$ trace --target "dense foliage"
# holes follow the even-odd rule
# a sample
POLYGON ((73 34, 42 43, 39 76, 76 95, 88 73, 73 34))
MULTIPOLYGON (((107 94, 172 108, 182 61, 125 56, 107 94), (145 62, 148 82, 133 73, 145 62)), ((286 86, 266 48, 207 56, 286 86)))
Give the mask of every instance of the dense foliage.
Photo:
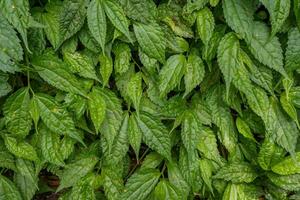
POLYGON ((0 0, 0 166, 0 200, 28 200, 36 198, 39 193, 56 192, 61 200, 175 200, 198 199, 249 200, 266 199, 274 200, 300 199, 300 149, 298 116, 300 112, 300 0, 94 0, 0 0))

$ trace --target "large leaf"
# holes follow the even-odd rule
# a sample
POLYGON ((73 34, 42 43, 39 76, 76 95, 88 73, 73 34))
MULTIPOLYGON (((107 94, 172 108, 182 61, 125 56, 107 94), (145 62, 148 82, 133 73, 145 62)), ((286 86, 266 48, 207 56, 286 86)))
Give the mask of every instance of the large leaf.
POLYGON ((1 199, 10 200, 22 200, 22 199, 21 195, 19 191, 13 182, 4 176, 0 175, 0 189, 1 199))
POLYGON ((30 100, 29 89, 27 88, 21 88, 9 97, 6 101, 3 107, 3 112, 5 117, 5 121, 7 129, 11 134, 19 137, 23 137, 27 136, 31 128, 32 121, 30 115, 28 114, 30 109, 30 100))
POLYGON ((89 5, 88 9, 87 10, 87 18, 88 26, 93 36, 100 45, 103 51, 104 51, 106 40, 106 30, 107 32, 106 18, 103 4, 102 0, 93 0, 89 5))
POLYGON ((214 18, 212 12, 206 7, 202 9, 197 13, 197 29, 200 37, 204 44, 208 45, 208 43, 212 37, 215 25, 214 18))
POLYGON ((23 53, 22 48, 20 44, 20 41, 17 36, 16 33, 13 28, 2 15, 0 15, 1 19, 0 20, 0 51, 1 49, 0 58, 0 70, 1 70, 5 72, 10 72, 12 73, 16 71, 20 71, 16 65, 15 61, 20 61, 22 58, 23 53))
POLYGON ((149 57, 154 58, 163 63, 165 62, 165 47, 166 49, 165 37, 164 33, 158 24, 154 23, 145 24, 141 23, 135 23, 134 26, 134 32, 136 36, 138 42, 141 48, 149 57))
POLYGON ((40 111, 40 115, 41 119, 50 130, 57 134, 70 136, 71 137, 80 142, 83 143, 82 139, 79 133, 75 128, 75 126, 74 122, 69 113, 58 104, 53 97, 50 96, 45 94, 38 94, 34 96, 34 97, 38 105, 40 111))
POLYGON ((59 14, 59 23, 60 37, 59 41, 58 46, 62 44, 63 42, 71 37, 79 31, 83 25, 85 20, 86 10, 86 2, 83 0, 67 0, 69 1, 64 1, 62 6, 63 6, 59 14))
POLYGON ((149 114, 145 112, 141 112, 139 116, 135 116, 138 125, 140 129, 143 134, 143 141, 151 148, 159 153, 166 158, 170 160, 171 160, 171 142, 169 134, 165 126, 156 118, 150 114, 149 114))
POLYGON ((72 186, 83 177, 93 170, 94 167, 98 161, 98 158, 94 156, 88 156, 90 157, 83 158, 69 164, 65 166, 65 167, 60 176, 60 184, 57 190, 58 191, 59 191, 65 188, 72 186))
POLYGON ((168 59, 161 70, 159 74, 159 89, 161 93, 161 96, 164 96, 178 85, 181 79, 184 74, 185 64, 185 58, 183 55, 179 54, 180 55, 174 55, 168 58, 168 59))
POLYGON ((107 16, 111 22, 115 27, 117 29, 127 37, 130 41, 132 40, 130 35, 128 27, 129 27, 129 23, 123 10, 121 6, 114 0, 105 0, 104 2, 103 0, 105 12, 107 16))
POLYGON ((299 136, 299 132, 295 123, 291 120, 289 118, 282 110, 279 105, 277 101, 272 98, 271 97, 270 103, 270 107, 267 114, 266 125, 267 135, 274 141, 289 152, 294 154, 295 150, 298 136, 299 136))
POLYGON ((220 169, 218 171, 216 175, 214 175, 214 178, 218 179, 222 179, 236 183, 243 183, 241 182, 249 183, 253 181, 258 175, 256 172, 256 170, 249 164, 245 162, 240 162, 242 163, 230 163, 224 166, 220 169))
POLYGON ((236 74, 240 64, 238 57, 239 57, 239 51, 240 45, 238 39, 234 33, 227 33, 222 39, 219 45, 218 50, 218 63, 223 74, 225 80, 226 86, 226 93, 228 97, 229 93, 230 85, 233 79, 236 74))
POLYGON ((295 174, 300 172, 300 167, 298 163, 300 162, 300 152, 296 153, 295 158, 289 156, 285 158, 278 163, 273 166, 272 167, 272 171, 278 174, 283 175, 288 175, 295 174))
POLYGON ((72 74, 68 71, 67 72, 67 67, 65 63, 51 53, 47 53, 33 59, 32 63, 34 67, 38 72, 41 77, 48 83, 61 90, 78 94, 85 96, 85 92, 78 81, 78 79, 72 74))
POLYGON ((122 199, 127 200, 141 199, 145 199, 151 192, 154 188, 158 181, 160 176, 160 172, 158 170, 154 169, 141 169, 130 177, 130 178, 127 182, 124 189, 125 191, 122 196, 122 199))

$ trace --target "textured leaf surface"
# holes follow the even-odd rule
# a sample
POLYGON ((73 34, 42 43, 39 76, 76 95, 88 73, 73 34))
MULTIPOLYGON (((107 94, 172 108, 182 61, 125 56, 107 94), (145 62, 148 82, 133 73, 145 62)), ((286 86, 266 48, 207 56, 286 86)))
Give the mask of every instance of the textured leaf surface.
POLYGON ((171 159, 171 143, 169 134, 165 126, 158 120, 149 114, 144 112, 145 113, 142 113, 138 116, 136 116, 137 123, 140 129, 143 134, 143 141, 151 148, 159 153, 163 156, 168 159, 171 159))
POLYGON ((165 38, 164 33, 158 24, 154 23, 147 24, 139 23, 135 23, 134 26, 134 32, 136 36, 138 42, 141 48, 149 57, 154 58, 163 63, 165 62, 165 47, 166 49, 165 38))
POLYGON ((106 17, 104 7, 102 1, 97 0, 93 0, 89 5, 88 9, 87 10, 87 18, 88 26, 93 36, 100 45, 103 51, 104 51, 106 40, 107 25, 106 24, 106 17))
POLYGON ((249 183, 253 181, 257 176, 257 174, 255 170, 252 166, 247 163, 231 163, 224 166, 218 171, 216 175, 214 175, 214 178, 228 180, 226 181, 231 181, 235 183, 239 183, 244 182, 249 183))
POLYGON ((124 189, 124 194, 123 192, 122 198, 127 200, 140 199, 145 199, 150 193, 153 190, 159 179, 160 175, 159 171, 154 169, 142 169, 137 172, 131 176, 131 177, 127 182, 124 189))
POLYGON ((1 196, 0 196, 2 199, 13 200, 21 200, 22 198, 20 193, 14 183, 7 178, 1 175, 0 176, 0 190, 1 196))
POLYGON ((30 102, 29 89, 27 88, 21 88, 9 97, 6 101, 4 105, 3 110, 5 118, 5 122, 8 130, 10 133, 19 137, 25 137, 29 132, 31 128, 32 121, 30 115, 28 115, 30 108, 30 102))
POLYGON ((61 90, 78 94, 85 96, 85 92, 82 88, 76 77, 68 71, 66 70, 67 68, 65 63, 64 63, 59 59, 55 56, 49 53, 50 54, 45 54, 33 60, 33 65, 38 71, 39 75, 48 83, 61 90))
POLYGON ((185 63, 185 58, 183 55, 179 54, 180 55, 174 55, 169 58, 161 70, 159 74, 159 89, 161 93, 161 96, 165 96, 165 95, 177 86, 181 79, 184 73, 185 63))

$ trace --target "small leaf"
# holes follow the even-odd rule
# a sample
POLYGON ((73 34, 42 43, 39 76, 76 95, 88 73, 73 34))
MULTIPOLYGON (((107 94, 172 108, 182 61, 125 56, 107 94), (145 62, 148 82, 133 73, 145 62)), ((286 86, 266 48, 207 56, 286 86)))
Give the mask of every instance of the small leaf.
POLYGON ((136 120, 132 114, 129 118, 128 131, 128 139, 129 143, 132 147, 133 148, 135 153, 138 159, 142 138, 142 133, 137 124, 136 120))
POLYGON ((113 52, 115 56, 114 63, 114 68, 115 72, 119 74, 123 74, 123 73, 127 72, 130 66, 131 54, 131 49, 130 49, 128 44, 124 43, 115 43, 113 47, 113 52))
POLYGON ((101 55, 99 56, 100 66, 100 73, 102 77, 103 84, 104 86, 108 86, 109 82, 109 79, 112 73, 113 69, 113 62, 112 58, 106 55, 101 55))
POLYGON ((169 57, 159 74, 159 89, 161 93, 161 96, 164 97, 164 96, 178 85, 181 79, 184 74, 185 62, 185 58, 183 55, 179 54, 180 55, 174 55, 170 57, 169 57))
POLYGON ((213 13, 206 7, 202 9, 197 13, 197 28, 199 36, 205 45, 208 45, 208 43, 213 34, 215 25, 213 13))
POLYGON ((133 103, 134 106, 137 112, 138 113, 139 113, 140 101, 141 101, 142 93, 142 75, 139 71, 139 73, 137 73, 132 76, 131 77, 127 85, 127 93, 129 97, 133 103))
POLYGON ((185 91, 184 96, 185 96, 191 92, 196 86, 200 84, 204 77, 205 73, 205 67, 203 62, 200 56, 198 56, 195 52, 196 50, 194 49, 189 55, 186 63, 184 79, 185 83, 185 91))
POLYGON ((104 119, 106 112, 106 104, 103 98, 96 88, 94 88, 91 90, 93 91, 88 94, 89 98, 88 101, 88 108, 90 113, 91 119, 94 125, 97 134, 100 129, 102 123, 104 119))
POLYGON ((256 142, 256 141, 251 132, 250 128, 245 121, 244 121, 240 118, 238 117, 236 120, 236 125, 239 132, 240 133, 246 138, 247 138, 255 142, 256 142))

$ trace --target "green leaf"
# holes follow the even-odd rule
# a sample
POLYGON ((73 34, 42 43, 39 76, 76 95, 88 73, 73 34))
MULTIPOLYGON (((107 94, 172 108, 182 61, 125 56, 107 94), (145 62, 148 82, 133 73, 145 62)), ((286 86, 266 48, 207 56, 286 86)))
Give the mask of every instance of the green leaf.
POLYGON ((220 69, 223 74, 225 80, 226 86, 226 94, 228 98, 229 93, 230 85, 233 79, 235 74, 236 74, 240 64, 238 57, 239 57, 239 52, 240 46, 239 41, 235 34, 231 32, 232 33, 227 33, 222 39, 220 42, 218 49, 218 63, 220 67, 220 69))
POLYGON ((16 33, 13 28, 1 14, 0 17, 0 51, 1 49, 0 58, 0 68, 3 72, 7 72, 14 73, 15 71, 19 71, 18 67, 16 65, 16 61, 18 61, 22 60, 23 51, 16 33))
POLYGON ((1 175, 0 176, 0 189, 1 199, 10 200, 22 200, 21 194, 20 193, 15 185, 12 181, 5 177, 1 175))
POLYGON ((0 73, 0 97, 2 97, 8 94, 12 89, 11 85, 8 82, 8 74, 0 73))
POLYGON ((159 89, 162 97, 166 96, 166 94, 176 87, 179 83, 181 79, 184 74, 185 64, 185 58, 183 55, 179 54, 178 55, 174 55, 170 57, 169 57, 159 74, 159 89))
POLYGON ((211 161, 207 159, 201 159, 199 160, 200 172, 201 176, 205 184, 209 189, 211 193, 213 193, 212 182, 212 170, 213 170, 211 161))
POLYGON ((245 121, 244 121, 240 118, 238 117, 236 120, 236 125, 239 132, 240 133, 246 138, 247 138, 255 142, 256 142, 255 138, 254 138, 250 128, 245 121))
POLYGON ((101 174, 103 177, 103 185, 106 196, 108 200, 113 200, 120 199, 121 197, 121 191, 123 191, 123 183, 122 178, 119 177, 116 172, 105 168, 103 169, 102 170, 101 174))
POLYGON ((168 172, 168 176, 169 182, 173 185, 180 191, 181 197, 182 199, 186 199, 190 191, 190 188, 188 184, 185 180, 177 164, 175 163, 170 162, 168 163, 167 164, 168 172))
POLYGON ((62 62, 59 58, 50 53, 47 53, 35 58, 36 59, 32 60, 32 64, 37 71, 38 69, 38 73, 46 82, 63 91, 79 94, 83 96, 85 96, 85 92, 82 87, 80 83, 75 76, 66 70, 67 68, 66 64, 62 62))
POLYGON ((105 11, 104 10, 103 1, 101 0, 93 0, 89 5, 87 11, 87 21, 89 29, 91 32, 91 33, 96 40, 100 45, 103 51, 105 50, 106 38, 107 27, 105 11))
POLYGON ((114 139, 117 135, 122 122, 122 114, 121 103, 117 96, 116 97, 115 93, 107 89, 94 88, 96 89, 99 94, 103 99, 106 105, 106 113, 103 121, 100 128, 100 132, 103 137, 106 141, 108 146, 108 151, 109 153, 113 145, 114 139))
POLYGON ((15 158, 8 150, 5 146, 2 140, 0 140, 0 167, 2 168, 11 169, 9 170, 17 171, 15 164, 15 158))
POLYGON ((111 57, 106 55, 101 55, 99 56, 100 66, 100 73, 102 77, 103 84, 104 86, 108 86, 109 82, 109 79, 112 73, 113 69, 113 61, 111 57))
POLYGON ((204 77, 205 73, 205 67, 203 62, 201 58, 196 54, 195 49, 189 54, 189 55, 186 63, 184 79, 185 85, 185 91, 184 96, 185 96, 191 92, 196 86, 200 84, 204 77))
POLYGON ((135 118, 140 129, 143 134, 143 140, 149 147, 157 152, 169 160, 171 160, 171 140, 168 132, 166 128, 162 122, 150 114, 149 114, 145 112, 141 112, 139 116, 135 116, 135 118))
POLYGON ((37 102, 40 111, 40 115, 41 119, 50 130, 57 134, 70 136, 70 137, 75 139, 83 144, 82 138, 81 137, 78 132, 75 128, 75 126, 74 122, 69 113, 58 104, 53 97, 50 96, 45 94, 36 94, 34 97, 37 102))
POLYGON ((154 195, 157 200, 166 200, 164 199, 175 200, 182 199, 181 195, 178 189, 179 188, 177 188, 166 180, 161 180, 157 185, 155 188, 154 195))
POLYGON ((300 56, 299 58, 300 52, 300 34, 299 29, 295 28, 293 28, 289 31, 288 36, 287 48, 285 54, 285 67, 286 67, 288 71, 292 71, 296 69, 298 69, 298 67, 300 63, 300 56))
POLYGON ((216 87, 218 88, 213 88, 213 89, 210 94, 207 95, 206 103, 208 106, 212 116, 212 122, 217 125, 221 133, 219 137, 222 143, 227 149, 230 152, 234 152, 236 147, 237 135, 234 125, 233 119, 230 113, 229 109, 221 99, 221 97, 222 87, 216 87))
POLYGON ((42 18, 41 20, 42 22, 45 26, 44 30, 47 37, 47 38, 55 50, 56 49, 60 46, 60 27, 59 16, 61 11, 62 13, 63 6, 61 1, 49 1, 45 7, 45 9, 47 12, 42 14, 42 18))
POLYGON ((294 0, 293 3, 294 13, 296 17, 297 27, 298 25, 298 30, 300 30, 300 11, 299 13, 300 9, 300 1, 298 0, 294 0))
POLYGON ((125 156, 129 148, 128 139, 128 119, 129 117, 127 112, 124 116, 122 123, 122 124, 118 133, 114 139, 112 147, 110 152, 106 152, 108 151, 106 149, 104 149, 105 158, 105 163, 111 166, 115 165, 115 163, 119 163, 125 156))
POLYGON ((65 188, 73 186, 83 177, 93 170, 95 168, 94 167, 98 161, 98 158, 94 156, 90 156, 75 161, 69 164, 67 164, 63 170, 61 175, 60 176, 60 184, 58 188, 57 187, 57 192, 65 188))
POLYGON ((16 161, 16 165, 18 169, 18 173, 16 173, 14 177, 14 181, 19 189, 22 195, 23 199, 27 200, 31 200, 33 197, 38 188, 38 177, 36 174, 34 166, 32 162, 25 160, 21 159, 17 159, 16 161))
POLYGON ((296 191, 300 189, 300 174, 288 175, 285 176, 279 175, 272 173, 268 173, 267 175, 268 177, 271 181, 273 183, 277 186, 286 190, 291 190, 296 191))
POLYGON ((122 195, 122 199, 127 200, 141 199, 145 199, 151 192, 154 188, 158 181, 160 176, 161 175, 159 171, 155 169, 141 169, 130 177, 127 182, 124 189, 124 193, 122 195))
POLYGON ((7 129, 11 134, 15 136, 24 138, 28 135, 31 128, 32 121, 30 115, 29 116, 30 106, 30 100, 29 89, 24 87, 20 89, 13 94, 8 98, 3 106, 3 113, 5 118, 5 122, 7 129))
POLYGON ((41 123, 38 128, 38 131, 40 135, 40 141, 41 151, 44 158, 46 160, 51 163, 59 166, 63 166, 64 164, 64 160, 63 155, 61 152, 65 149, 61 149, 62 147, 62 142, 59 134, 55 133, 50 130, 42 123, 41 123))
POLYGON ((272 28, 271 36, 273 36, 278 32, 279 32, 285 21, 289 15, 290 7, 290 1, 282 0, 268 1, 270 0, 261 0, 261 1, 268 10, 270 14, 270 17, 272 28))
POLYGON ((183 120, 182 121, 181 138, 184 146, 188 152, 191 152, 195 150, 196 149, 200 131, 201 131, 202 127, 201 123, 200 122, 197 117, 197 115, 190 110, 187 110, 184 114, 183 120))
POLYGON ((65 62, 69 65, 70 68, 73 73, 77 73, 81 76, 85 78, 93 79, 97 81, 99 80, 96 74, 96 73, 92 60, 87 56, 81 53, 77 52, 67 52, 65 53, 64 54, 64 58, 65 62))
POLYGON ((245 162, 240 162, 238 163, 230 163, 224 166, 220 169, 218 171, 214 176, 214 178, 219 179, 223 179, 227 181, 231 181, 234 183, 243 183, 241 182, 249 183, 253 181, 258 175, 256 172, 256 170, 249 164, 245 162))
POLYGON ((80 30, 84 23, 86 14, 86 2, 83 0, 69 0, 63 2, 61 10, 59 13, 59 25, 60 37, 58 45, 59 46, 66 40, 73 36, 75 34, 80 30))
POLYGON ((275 164, 280 161, 283 157, 285 152, 283 148, 282 148, 276 144, 271 140, 269 138, 265 138, 265 139, 262 144, 259 152, 257 160, 261 168, 265 170, 269 170, 271 166, 275 164))
POLYGON ((280 101, 281 105, 284 110, 295 122, 298 128, 300 127, 298 120, 298 116, 297 111, 293 104, 292 104, 291 100, 286 93, 287 92, 283 92, 280 96, 280 101))
POLYGON ((106 114, 106 104, 100 92, 94 87, 90 93, 87 95, 89 96, 88 103, 88 108, 90 113, 91 119, 94 125, 96 131, 98 134, 98 130, 99 131, 106 114))
POLYGON ((125 0, 127 1, 123 3, 124 9, 125 12, 128 17, 134 20, 136 20, 145 23, 151 21, 155 21, 157 16, 157 9, 155 3, 151 0, 125 0))
POLYGON ((206 7, 202 9, 197 13, 197 28, 199 36, 205 45, 208 45, 208 43, 210 40, 213 34, 215 26, 215 23, 213 13, 206 7))
POLYGON ((249 36, 254 25, 253 24, 253 16, 252 18, 253 13, 252 8, 251 1, 245 0, 247 1, 233 0, 224 0, 222 5, 225 18, 227 23, 235 32, 239 34, 244 38, 249 36))
POLYGON ((27 30, 30 26, 30 22, 34 22, 29 12, 29 2, 26 0, 14 0, 8 1, 2 0, 4 1, 0 1, 1 13, 14 27, 20 34, 27 50, 29 50, 28 45, 27 34, 27 30))
POLYGON ((138 126, 137 122, 134 116, 132 114, 129 118, 128 131, 128 139, 129 143, 134 150, 135 153, 138 159, 142 138, 142 133, 138 126))
POLYGON ((139 73, 134 73, 136 74, 132 75, 126 87, 127 87, 127 94, 133 103, 134 106, 138 114, 139 112, 140 103, 142 96, 142 75, 139 71, 139 73))
POLYGON ((127 72, 130 66, 131 54, 131 49, 130 49, 128 44, 124 43, 115 43, 113 47, 113 52, 115 56, 114 65, 115 72, 119 74, 123 74, 123 73, 127 72))
POLYGON ((247 42, 249 46, 249 48, 251 52, 258 61, 272 69, 273 69, 280 73, 284 76, 287 77, 286 71, 283 67, 283 58, 281 45, 276 36, 270 39, 269 36, 270 34, 268 28, 265 24, 257 22, 253 25, 253 29, 251 29, 252 35, 246 39, 247 42))
POLYGON ((123 10, 121 6, 114 0, 106 0, 103 2, 106 15, 114 26, 117 29, 122 33, 131 41, 132 41, 128 27, 129 27, 129 23, 123 10))
POLYGON ((32 146, 28 143, 24 141, 19 141, 11 136, 5 135, 3 137, 5 144, 6 148, 13 154, 18 157, 26 159, 33 161, 37 161, 39 160, 36 152, 33 146, 32 146))
POLYGON ((197 147, 197 148, 204 156, 206 158, 214 161, 220 165, 222 165, 224 161, 220 154, 218 149, 216 136, 212 130, 208 128, 203 128, 200 133, 199 136, 197 147))
POLYGON ((297 152, 295 155, 295 157, 289 156, 283 159, 278 163, 272 166, 272 171, 278 174, 283 175, 289 175, 293 174, 300 173, 300 168, 299 164, 300 160, 300 152, 297 152))
POLYGON ((133 28, 134 26, 134 32, 140 47, 141 47, 142 51, 146 54, 151 58, 156 58, 159 62, 164 63, 165 61, 165 51, 166 45, 164 32, 158 24, 154 23, 142 24, 144 23, 134 23, 133 28))
POLYGON ((282 110, 279 106, 275 99, 271 98, 270 101, 270 107, 267 114, 267 118, 265 123, 266 125, 267 135, 274 141, 282 147, 289 152, 293 154, 295 151, 298 135, 299 137, 299 132, 295 123, 291 120, 289 118, 282 110))

